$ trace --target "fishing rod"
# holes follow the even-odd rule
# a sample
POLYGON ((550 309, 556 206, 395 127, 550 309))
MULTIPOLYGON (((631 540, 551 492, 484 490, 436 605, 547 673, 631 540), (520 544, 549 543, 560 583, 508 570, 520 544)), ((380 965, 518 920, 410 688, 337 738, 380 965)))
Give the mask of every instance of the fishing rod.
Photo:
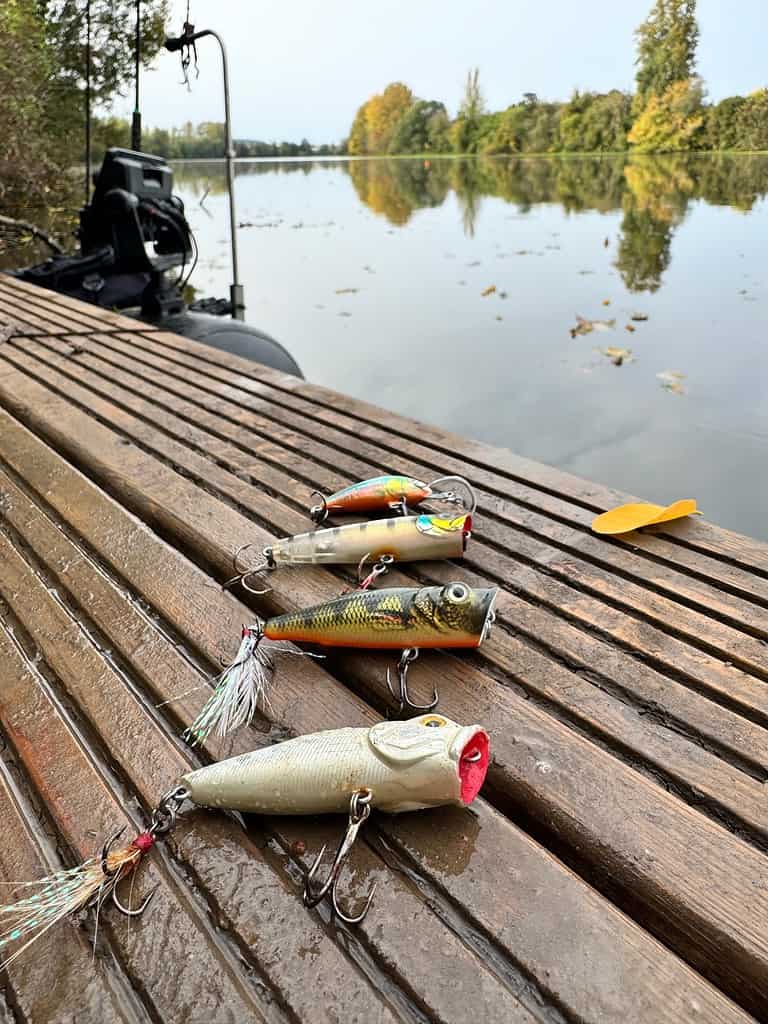
MULTIPOLYGON (((232 275, 233 279, 230 289, 230 299, 233 319, 244 320, 245 307, 243 286, 239 282, 237 248, 233 162, 235 155, 232 137, 230 109, 230 94, 227 55, 224 43, 218 33, 210 29, 195 32, 193 25, 185 21, 182 36, 166 38, 164 45, 169 52, 181 52, 186 46, 188 54, 190 49, 196 53, 196 41, 207 36, 215 38, 219 45, 222 58, 225 113, 225 152, 230 221, 232 275)), ((182 57, 182 65, 186 70, 186 65, 182 57)))
POLYGON ((141 137, 142 131, 139 101, 140 67, 141 43, 140 0, 136 0, 135 54, 135 100, 132 118, 131 139, 131 149, 137 152, 141 151, 141 137))

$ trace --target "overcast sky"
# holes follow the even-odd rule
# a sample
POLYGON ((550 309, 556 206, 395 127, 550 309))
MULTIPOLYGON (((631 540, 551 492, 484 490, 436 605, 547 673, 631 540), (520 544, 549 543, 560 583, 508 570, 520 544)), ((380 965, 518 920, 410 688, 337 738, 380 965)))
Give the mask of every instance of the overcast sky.
MULTIPOLYGON (((633 86, 634 29, 645 16, 653 0, 329 0, 190 0, 192 21, 198 29, 211 26, 223 36, 229 52, 234 137, 279 140, 335 141, 346 135, 358 104, 393 80, 404 81, 420 97, 445 101, 451 115, 455 114, 467 68, 478 65, 483 93, 491 109, 502 109, 529 90, 546 99, 566 99, 574 88, 604 91, 633 86)), ((698 67, 712 100, 768 85, 768 0, 698 0, 699 34, 698 67)), ((163 52, 142 79, 142 113, 146 125, 168 127, 189 121, 223 120, 223 106, 218 48, 213 39, 199 42, 200 78, 191 77, 192 93, 182 87, 178 55, 163 52)), ((179 35, 186 11, 186 0, 172 0, 172 32, 179 35)), ((127 100, 116 107, 116 113, 129 113, 133 104, 127 100)))

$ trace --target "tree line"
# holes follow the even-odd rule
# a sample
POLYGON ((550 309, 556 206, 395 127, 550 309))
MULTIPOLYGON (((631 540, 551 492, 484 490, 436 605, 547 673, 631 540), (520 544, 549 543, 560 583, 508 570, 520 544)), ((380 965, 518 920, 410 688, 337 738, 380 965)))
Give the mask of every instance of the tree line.
POLYGON ((731 96, 715 104, 706 104, 704 84, 694 71, 697 41, 696 0, 656 0, 647 18, 637 30, 636 93, 615 90, 605 93, 575 91, 567 102, 545 102, 531 91, 502 111, 489 112, 480 89, 478 68, 468 73, 458 114, 452 121, 443 102, 416 98, 406 84, 394 82, 362 104, 357 111, 348 136, 348 152, 357 155, 433 153, 495 154, 593 152, 673 152, 699 150, 731 150, 758 151, 768 149, 768 88, 761 88, 746 96, 731 96))
MULTIPOLYGON (((170 128, 144 128, 142 135, 142 149, 167 159, 194 159, 221 158, 225 151, 225 127, 223 122, 202 122, 196 125, 188 121, 183 126, 170 128)), ((238 158, 256 157, 279 158, 289 157, 338 155, 346 151, 340 145, 313 145, 305 138, 298 143, 289 141, 275 142, 241 139, 232 140, 238 158)), ((128 147, 131 135, 131 126, 128 120, 116 117, 94 118, 93 135, 93 150, 99 153, 112 146, 128 147)))

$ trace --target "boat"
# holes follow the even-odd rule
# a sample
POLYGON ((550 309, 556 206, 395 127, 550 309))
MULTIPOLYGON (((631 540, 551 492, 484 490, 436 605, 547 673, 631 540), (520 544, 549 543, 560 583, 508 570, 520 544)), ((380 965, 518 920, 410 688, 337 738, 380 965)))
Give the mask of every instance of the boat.
POLYGON ((93 195, 80 212, 78 233, 79 252, 53 256, 38 265, 11 271, 11 275, 104 308, 118 309, 137 319, 296 376, 304 377, 297 363, 282 345, 266 333, 242 321, 235 289, 229 299, 202 299, 188 305, 184 300, 184 289, 196 264, 197 247, 180 197, 173 194, 173 171, 164 158, 137 151, 115 147, 107 149, 100 169, 94 176, 93 195))

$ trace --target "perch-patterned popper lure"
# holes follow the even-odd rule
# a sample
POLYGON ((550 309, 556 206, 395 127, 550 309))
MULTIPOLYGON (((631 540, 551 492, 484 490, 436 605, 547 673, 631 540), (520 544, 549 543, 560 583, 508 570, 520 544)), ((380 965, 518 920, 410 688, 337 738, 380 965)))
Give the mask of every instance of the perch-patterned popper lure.
POLYGON ((251 565, 243 564, 246 548, 241 548, 235 556, 235 567, 239 573, 225 585, 238 581, 252 593, 264 592, 251 586, 251 579, 266 571, 286 566, 317 565, 361 565, 366 562, 381 563, 382 568, 392 562, 462 558, 471 534, 472 518, 469 512, 450 518, 433 515, 397 517, 313 531, 286 538, 263 550, 261 561, 251 565))
POLYGON ((413 507, 428 499, 463 505, 469 513, 473 514, 476 508, 476 498, 471 485, 463 477, 447 476, 428 483, 403 475, 384 475, 353 484, 327 496, 318 491, 312 492, 321 498, 321 504, 310 508, 310 517, 319 524, 332 514, 361 514, 397 510, 406 511, 408 507, 413 507), (436 486, 450 481, 458 483, 465 489, 469 501, 468 505, 453 490, 443 491, 436 490, 436 486))
POLYGON ((193 742, 200 742, 214 730, 221 736, 250 720, 260 701, 265 698, 271 670, 271 659, 261 643, 263 639, 304 642, 331 647, 350 647, 376 649, 398 649, 403 652, 398 665, 399 693, 394 692, 387 674, 387 683, 393 698, 399 702, 399 710, 430 710, 439 702, 436 689, 429 705, 416 705, 409 697, 406 680, 408 667, 422 648, 477 648, 489 634, 494 618, 494 606, 497 589, 473 589, 460 581, 442 587, 400 588, 354 591, 318 605, 272 618, 245 628, 235 660, 219 676, 214 694, 184 735, 193 742))
POLYGON ((271 815, 286 815, 349 812, 348 827, 325 883, 320 887, 315 880, 325 847, 306 876, 303 902, 312 908, 328 895, 337 914, 350 924, 363 919, 374 895, 370 890, 360 915, 349 917, 340 909, 336 891, 337 878, 360 827, 374 807, 392 814, 449 804, 465 806, 475 798, 484 781, 489 761, 489 739, 480 725, 462 726, 433 713, 407 722, 381 722, 371 728, 348 728, 311 734, 207 766, 184 775, 160 801, 146 830, 120 851, 111 849, 120 832, 105 844, 101 854, 78 866, 26 885, 35 892, 12 905, 0 906, 0 957, 16 948, 0 965, 2 971, 52 925, 89 905, 99 912, 109 897, 122 913, 137 917, 148 905, 151 895, 135 911, 119 902, 118 888, 159 838, 174 827, 180 806, 187 800, 201 806, 271 815))

